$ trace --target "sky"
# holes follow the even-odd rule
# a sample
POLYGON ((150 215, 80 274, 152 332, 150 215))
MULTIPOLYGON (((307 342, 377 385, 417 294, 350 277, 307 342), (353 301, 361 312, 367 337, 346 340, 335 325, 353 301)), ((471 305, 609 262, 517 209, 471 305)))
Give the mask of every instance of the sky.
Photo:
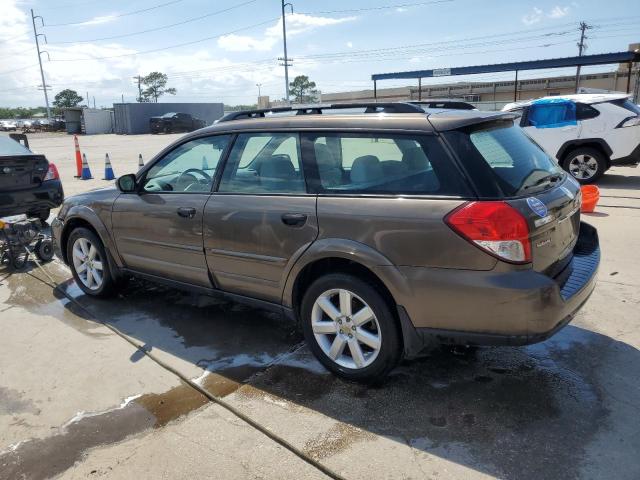
MULTIPOLYGON (((50 99, 61 90, 70 87, 99 107, 122 101, 134 101, 138 90, 133 77, 155 71, 165 72, 178 95, 161 97, 162 102, 183 102, 220 101, 230 105, 255 103, 258 91, 277 100, 285 95, 284 68, 277 59, 283 56, 281 1, 275 0, 0 0, 0 106, 44 106, 30 10, 34 10, 42 44, 42 58, 50 99)), ((594 27, 587 31, 587 54, 627 50, 629 43, 640 42, 640 14, 636 0, 529 0, 435 0, 418 2, 414 0, 291 0, 293 12, 287 7, 286 22, 290 80, 297 75, 308 75, 324 93, 372 88, 371 75, 375 73, 496 63, 576 55, 580 20, 594 27)), ((438 81, 492 81, 513 78, 511 73, 449 78, 438 81)), ((520 74, 522 78, 575 72, 567 69, 520 74)), ((407 85, 407 81, 380 82, 379 88, 407 85)), ((615 69, 611 66, 583 68, 583 73, 615 69)))

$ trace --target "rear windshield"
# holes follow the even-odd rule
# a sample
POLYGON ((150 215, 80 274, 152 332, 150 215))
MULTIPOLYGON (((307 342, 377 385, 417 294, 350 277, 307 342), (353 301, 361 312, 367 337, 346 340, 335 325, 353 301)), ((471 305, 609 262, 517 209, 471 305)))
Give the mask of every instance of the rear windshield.
POLYGON ((640 116, 640 107, 632 102, 631 100, 627 99, 619 99, 621 100, 616 100, 611 102, 639 116, 640 116))
POLYGON ((553 183, 564 177, 564 173, 557 163, 518 127, 509 122, 500 121, 461 131, 447 132, 446 136, 457 151, 463 164, 468 170, 474 182, 484 196, 518 196, 533 193, 547 188, 553 183))
POLYGON ((26 155, 32 155, 31 151, 19 143, 9 137, 5 136, 0 136, 0 156, 26 155))

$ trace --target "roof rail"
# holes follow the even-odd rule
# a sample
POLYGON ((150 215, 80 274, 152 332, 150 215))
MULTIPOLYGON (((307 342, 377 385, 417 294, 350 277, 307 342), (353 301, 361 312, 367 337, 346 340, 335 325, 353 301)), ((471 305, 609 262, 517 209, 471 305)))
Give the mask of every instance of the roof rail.
POLYGON ((417 106, 409 103, 397 102, 387 102, 383 103, 369 102, 360 102, 356 103, 324 104, 313 105, 290 106, 232 112, 228 113, 218 120, 217 123, 242 119, 259 118, 264 118, 268 113, 292 112, 296 112, 296 115, 317 114, 322 114, 324 110, 336 110, 358 108, 365 108, 365 113, 424 113, 424 110, 417 106))

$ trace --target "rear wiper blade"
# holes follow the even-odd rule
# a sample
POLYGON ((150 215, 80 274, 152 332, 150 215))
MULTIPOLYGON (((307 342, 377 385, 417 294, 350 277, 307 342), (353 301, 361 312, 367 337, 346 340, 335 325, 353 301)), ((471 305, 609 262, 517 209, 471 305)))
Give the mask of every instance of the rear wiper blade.
POLYGON ((541 178, 533 184, 523 187, 526 189, 535 187, 545 183, 553 183, 558 181, 562 179, 563 175, 560 173, 554 173, 556 174, 551 174, 541 178))

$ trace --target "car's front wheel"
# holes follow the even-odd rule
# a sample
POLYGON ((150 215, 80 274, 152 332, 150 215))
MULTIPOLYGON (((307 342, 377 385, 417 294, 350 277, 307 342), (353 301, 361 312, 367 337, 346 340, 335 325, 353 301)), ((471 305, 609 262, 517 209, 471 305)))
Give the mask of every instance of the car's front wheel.
POLYGON ((594 148, 584 147, 571 151, 565 158, 562 165, 564 169, 568 172, 581 184, 589 184, 595 182, 603 175, 607 168, 607 160, 604 154, 594 148))
POLYGON ((88 295, 96 297, 107 297, 115 293, 116 283, 112 274, 104 246, 98 236, 90 230, 85 228, 76 228, 70 233, 67 243, 67 258, 77 285, 88 295))
POLYGON ((304 296, 301 308, 301 317, 305 339, 313 353, 326 368, 338 375, 349 380, 364 382, 373 382, 381 379, 399 363, 402 353, 402 349, 398 326, 390 305, 376 287, 359 278, 344 274, 329 274, 318 279, 309 287, 304 296))

